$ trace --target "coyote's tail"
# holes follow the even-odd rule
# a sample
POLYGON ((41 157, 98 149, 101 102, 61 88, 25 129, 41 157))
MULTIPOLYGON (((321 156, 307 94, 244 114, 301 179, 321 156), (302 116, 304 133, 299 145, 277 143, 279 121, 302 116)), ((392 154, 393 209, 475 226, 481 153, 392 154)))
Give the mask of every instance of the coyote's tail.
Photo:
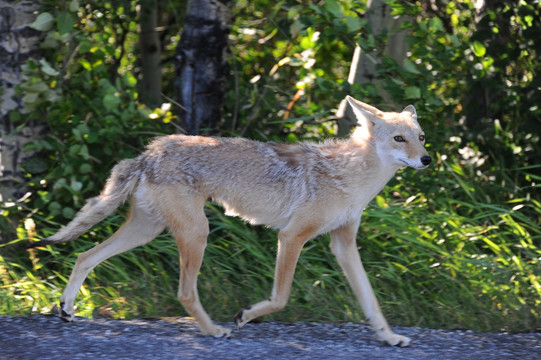
POLYGON ((113 169, 111 175, 107 181, 104 188, 99 196, 89 199, 84 207, 78 212, 73 220, 55 234, 47 238, 40 241, 31 243, 27 248, 32 248, 47 245, 66 242, 74 240, 89 229, 94 225, 105 218, 116 210, 129 196, 138 183, 140 176, 138 169, 138 158, 124 160, 118 163, 113 169))

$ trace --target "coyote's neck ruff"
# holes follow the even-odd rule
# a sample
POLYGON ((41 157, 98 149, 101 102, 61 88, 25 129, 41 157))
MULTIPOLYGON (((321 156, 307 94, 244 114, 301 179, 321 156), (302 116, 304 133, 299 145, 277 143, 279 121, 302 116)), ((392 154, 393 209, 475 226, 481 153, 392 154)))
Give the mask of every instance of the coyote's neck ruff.
POLYGON ((205 202, 209 199, 223 205, 227 214, 239 216, 253 224, 261 224, 279 229, 279 243, 274 287, 270 298, 240 312, 234 320, 238 327, 259 316, 278 310, 286 304, 297 259, 304 244, 313 237, 329 231, 331 235, 331 248, 345 272, 366 314, 379 337, 389 344, 406 346, 410 340, 391 331, 380 310, 357 252, 355 238, 363 210, 401 166, 407 166, 419 169, 427 167, 431 160, 424 148, 424 135, 418 123, 414 107, 410 105, 400 113, 387 113, 347 97, 360 124, 348 139, 294 144, 265 143, 238 138, 216 138, 176 135, 156 138, 138 158, 120 161, 115 167, 101 194, 90 200, 71 222, 57 233, 36 245, 59 243, 74 239, 111 213, 124 201, 131 197, 131 210, 128 220, 111 238, 80 256, 62 298, 62 319, 71 320, 73 316, 73 304, 77 293, 86 276, 98 263, 112 256, 149 242, 165 228, 169 228, 177 241, 181 263, 181 277, 178 297, 188 311, 196 318, 205 333, 217 336, 229 335, 231 330, 214 325, 201 305, 197 294, 196 281, 208 235, 208 223, 203 210, 205 202))

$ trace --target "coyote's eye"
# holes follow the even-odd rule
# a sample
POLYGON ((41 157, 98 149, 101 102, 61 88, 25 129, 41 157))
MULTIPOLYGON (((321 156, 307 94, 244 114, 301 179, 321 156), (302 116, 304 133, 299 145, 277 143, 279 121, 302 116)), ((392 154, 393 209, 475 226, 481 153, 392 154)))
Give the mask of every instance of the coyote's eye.
POLYGON ((419 138, 420 141, 423 142, 425 141, 425 135, 420 135, 419 138))
POLYGON ((401 136, 395 136, 394 139, 396 142, 405 142, 405 139, 401 136))

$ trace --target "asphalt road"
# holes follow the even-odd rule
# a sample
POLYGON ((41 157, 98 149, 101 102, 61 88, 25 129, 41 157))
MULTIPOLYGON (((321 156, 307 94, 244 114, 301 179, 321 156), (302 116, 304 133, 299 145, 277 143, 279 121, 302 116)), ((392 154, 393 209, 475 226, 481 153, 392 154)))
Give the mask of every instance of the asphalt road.
POLYGON ((448 331, 417 328, 393 327, 396 332, 410 337, 414 340, 409 348, 397 348, 384 345, 378 342, 367 325, 348 323, 333 324, 323 323, 289 323, 267 322, 248 324, 228 339, 219 339, 202 336, 193 321, 187 318, 173 318, 157 320, 124 320, 76 318, 75 322, 67 324, 52 316, 35 315, 16 317, 0 316, 0 359, 38 359, 42 360, 55 359, 226 359, 371 359, 459 360, 541 359, 541 333, 503 334, 476 333, 471 331, 448 331))

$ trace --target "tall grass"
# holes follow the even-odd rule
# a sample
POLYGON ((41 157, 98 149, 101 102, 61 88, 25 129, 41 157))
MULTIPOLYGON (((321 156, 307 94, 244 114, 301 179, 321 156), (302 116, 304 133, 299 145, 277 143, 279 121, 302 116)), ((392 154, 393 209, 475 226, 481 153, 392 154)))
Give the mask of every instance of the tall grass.
MULTIPOLYGON (((444 328, 466 328, 482 331, 523 331, 541 328, 541 226, 541 205, 531 196, 518 197, 503 203, 491 200, 485 185, 474 182, 460 169, 442 162, 438 168, 420 174, 406 169, 366 209, 358 237, 359 251, 389 323, 444 328)), ((90 274, 77 299, 77 316, 108 316, 124 318, 187 315, 176 299, 179 273, 177 249, 172 238, 165 232, 150 244, 105 261, 90 274)), ((198 285, 203 304, 214 319, 229 322, 238 310, 269 296, 272 285, 276 248, 276 231, 250 226, 238 219, 224 216, 220 208, 211 204, 207 208, 211 231, 198 285)), ((57 302, 78 254, 109 236, 124 218, 116 214, 77 241, 63 245, 30 251, 1 249, 3 254, 0 258, 0 314, 24 314, 48 312, 52 303, 57 302)), ((363 319, 362 312, 328 247, 328 236, 322 236, 308 243, 303 250, 297 268, 290 301, 286 309, 265 318, 289 321, 358 321, 363 319)), ((19 238, 50 235, 60 226, 39 215, 33 216, 37 229, 30 223, 19 231, 19 238)))

